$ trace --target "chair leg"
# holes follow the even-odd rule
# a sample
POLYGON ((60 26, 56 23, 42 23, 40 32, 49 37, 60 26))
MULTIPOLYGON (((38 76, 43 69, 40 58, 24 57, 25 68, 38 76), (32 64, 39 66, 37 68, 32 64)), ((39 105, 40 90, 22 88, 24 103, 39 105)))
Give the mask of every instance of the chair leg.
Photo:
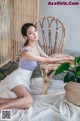
POLYGON ((48 86, 48 82, 46 78, 44 81, 42 92, 42 95, 45 95, 47 92, 48 86))

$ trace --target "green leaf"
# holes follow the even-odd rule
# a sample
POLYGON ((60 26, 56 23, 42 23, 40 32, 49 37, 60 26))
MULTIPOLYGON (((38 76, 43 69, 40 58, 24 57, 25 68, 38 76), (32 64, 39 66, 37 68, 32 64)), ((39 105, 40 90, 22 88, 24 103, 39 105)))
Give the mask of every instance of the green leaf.
POLYGON ((74 69, 76 69, 76 72, 79 77, 80 75, 80 66, 78 66, 74 69))
POLYGON ((68 69, 69 69, 70 65, 70 64, 71 63, 65 62, 63 63, 56 69, 55 74, 56 75, 61 73, 68 69))
POLYGON ((77 63, 80 64, 80 57, 77 57, 77 63))
POLYGON ((74 63, 75 67, 80 63, 80 57, 75 57, 74 59, 74 63))
POLYGON ((71 72, 67 72, 67 73, 64 78, 64 83, 71 81, 75 81, 75 79, 77 76, 75 73, 71 72))
POLYGON ((76 80, 76 82, 80 83, 80 77, 77 77, 76 80))
POLYGON ((79 58, 75 57, 74 60, 74 64, 76 68, 77 63, 77 59, 79 58))

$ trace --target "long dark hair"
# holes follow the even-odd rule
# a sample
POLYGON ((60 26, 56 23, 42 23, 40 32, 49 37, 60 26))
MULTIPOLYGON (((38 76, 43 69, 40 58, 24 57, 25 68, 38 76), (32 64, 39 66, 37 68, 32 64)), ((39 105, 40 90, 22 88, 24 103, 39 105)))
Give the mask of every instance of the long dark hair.
MULTIPOLYGON (((22 37, 27 36, 27 31, 30 26, 32 26, 36 28, 34 24, 32 23, 26 23, 22 26, 21 30, 21 34, 24 36, 22 37)), ((26 43, 25 41, 24 46, 28 44, 28 40, 26 40, 26 43)))

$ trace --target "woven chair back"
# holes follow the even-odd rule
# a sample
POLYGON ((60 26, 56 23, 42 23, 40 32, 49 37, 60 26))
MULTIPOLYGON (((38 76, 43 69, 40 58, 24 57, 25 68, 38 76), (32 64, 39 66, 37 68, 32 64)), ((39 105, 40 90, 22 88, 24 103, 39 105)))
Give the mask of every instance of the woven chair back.
POLYGON ((41 16, 43 17, 39 17, 34 23, 36 26, 39 34, 39 38, 38 42, 42 49, 46 54, 50 56, 54 54, 59 54, 63 53, 64 49, 65 35, 65 28, 62 22, 58 19, 54 17, 48 16, 41 16))

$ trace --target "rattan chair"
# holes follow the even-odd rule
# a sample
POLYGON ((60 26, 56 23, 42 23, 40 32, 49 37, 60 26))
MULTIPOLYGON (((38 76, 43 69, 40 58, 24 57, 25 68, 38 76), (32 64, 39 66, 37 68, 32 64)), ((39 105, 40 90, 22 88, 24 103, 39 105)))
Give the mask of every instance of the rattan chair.
MULTIPOLYGON (((65 28, 62 22, 58 19, 54 17, 48 16, 41 16, 43 17, 39 17, 34 23, 36 26, 39 34, 39 38, 38 42, 43 51, 49 56, 58 56, 59 54, 63 54, 64 49, 65 35, 65 28)), ((42 73, 43 81, 43 85, 42 94, 46 94, 48 86, 48 82, 52 77, 54 75, 55 69, 59 66, 58 62, 57 64, 40 64, 41 71, 42 73), (51 69, 52 71, 53 69, 52 73, 49 73, 51 69)))

